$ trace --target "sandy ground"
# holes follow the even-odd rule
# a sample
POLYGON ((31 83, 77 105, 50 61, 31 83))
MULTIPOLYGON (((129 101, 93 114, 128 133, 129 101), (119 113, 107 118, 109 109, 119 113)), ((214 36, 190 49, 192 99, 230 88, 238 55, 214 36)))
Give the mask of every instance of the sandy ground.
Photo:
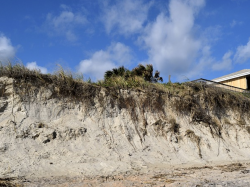
POLYGON ((32 178, 9 178, 0 180, 0 186, 17 186, 38 187, 42 186, 55 187, 97 187, 95 186, 106 187, 112 186, 121 187, 129 186, 148 187, 181 187, 185 186, 190 187, 223 187, 244 187, 242 186, 250 187, 250 162, 238 162, 224 165, 205 165, 201 166, 173 168, 163 169, 163 168, 156 170, 154 174, 151 173, 145 174, 140 173, 140 171, 136 172, 113 176, 98 176, 86 177, 82 176, 72 177, 65 177, 67 176, 60 177, 32 178))

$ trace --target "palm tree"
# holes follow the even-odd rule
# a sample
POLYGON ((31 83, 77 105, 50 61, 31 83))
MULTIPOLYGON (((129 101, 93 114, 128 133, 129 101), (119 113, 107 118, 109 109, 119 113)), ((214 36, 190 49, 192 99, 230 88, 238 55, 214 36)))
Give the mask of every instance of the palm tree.
POLYGON ((156 70, 154 76, 153 75, 153 66, 152 64, 148 64, 145 66, 141 64, 138 65, 138 66, 131 71, 127 69, 123 66, 116 68, 111 69, 113 70, 106 71, 104 75, 104 79, 106 80, 112 77, 118 76, 125 77, 125 79, 129 78, 130 77, 138 76, 143 77, 145 81, 152 82, 156 82, 160 81, 163 82, 163 78, 161 77, 160 76, 160 72, 156 70))
POLYGON ((143 76, 145 80, 151 82, 152 77, 153 73, 153 66, 151 64, 147 64, 145 70, 143 74, 143 76))
POLYGON ((139 76, 143 77, 145 81, 152 82, 156 82, 160 81, 163 82, 163 78, 161 76, 160 78, 160 73, 157 69, 155 72, 155 74, 153 77, 153 65, 151 64, 147 64, 146 67, 144 65, 140 64, 139 63, 138 67, 134 68, 132 71, 132 75, 135 76, 139 76))
POLYGON ((115 76, 125 76, 125 75, 129 70, 127 69, 123 66, 120 67, 111 69, 113 70, 111 71, 109 70, 105 72, 104 77, 105 80, 115 76))
POLYGON ((106 71, 104 75, 104 79, 106 80, 113 76, 113 72, 109 70, 107 71, 106 71))
POLYGON ((160 73, 157 69, 155 72, 154 78, 153 76, 154 82, 158 82, 159 81, 163 82, 163 78, 161 76, 160 78, 160 73))

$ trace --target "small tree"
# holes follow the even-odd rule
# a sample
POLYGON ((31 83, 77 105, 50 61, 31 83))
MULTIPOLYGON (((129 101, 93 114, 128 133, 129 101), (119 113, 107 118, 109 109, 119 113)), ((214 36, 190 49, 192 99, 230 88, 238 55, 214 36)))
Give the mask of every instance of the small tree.
POLYGON ((153 78, 153 81, 156 82, 160 81, 163 82, 163 78, 161 76, 160 78, 160 73, 157 69, 153 78))
POLYGON ((123 67, 125 66, 122 66, 118 68, 114 68, 111 70, 106 71, 104 75, 104 79, 106 79, 116 76, 124 76, 128 70, 125 68, 123 67))
POLYGON ((125 78, 126 79, 130 77, 139 76, 139 77, 143 77, 145 81, 152 82, 156 82, 160 81, 163 82, 163 78, 161 77, 160 76, 160 72, 156 70, 154 76, 153 73, 153 66, 152 64, 148 64, 145 66, 141 64, 138 65, 138 66, 131 71, 127 69, 122 66, 118 68, 113 68, 112 70, 106 71, 104 75, 104 79, 106 80, 112 77, 120 76, 125 78))
POLYGON ((112 77, 113 76, 113 72, 109 70, 107 71, 106 71, 104 75, 104 79, 106 80, 112 77))
POLYGON ((154 76, 153 73, 153 65, 151 64, 147 64, 146 67, 144 65, 140 64, 139 63, 138 67, 134 68, 132 71, 132 75, 140 76, 144 78, 145 81, 152 82, 156 82, 160 81, 163 82, 163 78, 161 77, 160 76, 160 72, 157 70, 156 69, 154 76))

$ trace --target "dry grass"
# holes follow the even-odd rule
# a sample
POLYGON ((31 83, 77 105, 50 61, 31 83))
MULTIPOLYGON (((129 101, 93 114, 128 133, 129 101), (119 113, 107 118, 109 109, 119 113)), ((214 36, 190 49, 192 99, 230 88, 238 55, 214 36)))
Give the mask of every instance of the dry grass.
POLYGON ((186 86, 189 87, 189 91, 178 95, 172 104, 172 106, 177 112, 182 114, 191 116, 191 122, 197 124, 201 124, 205 126, 210 128, 210 131, 214 137, 214 135, 221 137, 221 131, 222 127, 221 124, 220 119, 227 115, 227 111, 231 111, 239 113, 242 117, 250 115, 250 100, 246 97, 241 94, 242 93, 237 93, 231 92, 227 90, 203 84, 197 83, 187 83, 186 86))
POLYGON ((168 183, 173 183, 177 180, 175 180, 167 178, 170 177, 166 174, 159 174, 154 176, 150 179, 152 179, 163 182, 168 183))
POLYGON ((175 142, 177 143, 182 140, 182 136, 180 134, 180 126, 173 117, 168 120, 164 120, 160 119, 158 120, 154 123, 152 125, 155 131, 157 136, 162 136, 168 139, 168 135, 170 135, 170 141, 172 141, 172 137, 175 137, 175 142))
POLYGON ((129 88, 137 88, 135 87, 147 88, 151 85, 153 85, 150 82, 146 81, 141 77, 137 76, 133 77, 129 77, 127 80, 125 77, 118 76, 116 77, 111 78, 113 79, 109 79, 105 81, 98 81, 97 84, 103 87, 113 87, 126 89, 129 88))
POLYGON ((230 172, 239 171, 245 169, 246 169, 246 167, 240 163, 235 163, 227 165, 216 166, 224 172, 230 172))
POLYGON ((46 87, 50 85, 54 88, 54 97, 67 97, 76 99, 80 100, 83 99, 87 100, 91 100, 92 96, 95 96, 99 89, 97 86, 84 82, 82 75, 76 74, 72 74, 71 72, 63 70, 59 65, 59 69, 53 74, 43 74, 37 70, 31 70, 27 68, 21 64, 17 64, 13 65, 9 62, 6 66, 0 65, 0 77, 6 76, 15 79, 14 84, 20 89, 16 90, 19 94, 28 96, 30 93, 35 91, 34 89, 41 87, 46 87), (33 91, 32 87, 34 88, 33 91))
POLYGON ((17 180, 13 178, 0 178, 0 187, 23 187, 23 185, 18 183, 14 180, 17 180))
POLYGON ((154 129, 157 133, 157 135, 166 136, 165 133, 164 129, 166 125, 166 121, 165 123, 164 121, 160 119, 156 121, 156 122, 152 124, 154 128, 154 129))
POLYGON ((231 121, 227 118, 224 118, 224 124, 232 126, 230 125, 232 125, 231 121))
POLYGON ((179 128, 180 130, 180 126, 177 122, 176 124, 176 119, 172 118, 169 120, 170 126, 167 131, 167 132, 171 132, 173 134, 179 134, 180 133, 179 128))

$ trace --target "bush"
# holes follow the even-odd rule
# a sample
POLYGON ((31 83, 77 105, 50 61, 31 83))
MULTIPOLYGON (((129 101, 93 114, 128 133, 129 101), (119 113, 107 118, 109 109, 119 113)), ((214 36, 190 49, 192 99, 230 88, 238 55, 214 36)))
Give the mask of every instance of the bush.
POLYGON ((127 69, 122 66, 118 68, 115 68, 111 70, 105 72, 104 76, 104 80, 107 81, 109 81, 109 79, 112 79, 116 77, 121 77, 128 81, 129 78, 138 77, 142 77, 145 81, 150 82, 154 82, 154 83, 159 81, 163 82, 163 78, 161 76, 160 78, 160 73, 159 71, 155 71, 155 73, 153 76, 153 67, 150 63, 145 66, 141 64, 138 65, 138 66, 131 71, 127 69))

